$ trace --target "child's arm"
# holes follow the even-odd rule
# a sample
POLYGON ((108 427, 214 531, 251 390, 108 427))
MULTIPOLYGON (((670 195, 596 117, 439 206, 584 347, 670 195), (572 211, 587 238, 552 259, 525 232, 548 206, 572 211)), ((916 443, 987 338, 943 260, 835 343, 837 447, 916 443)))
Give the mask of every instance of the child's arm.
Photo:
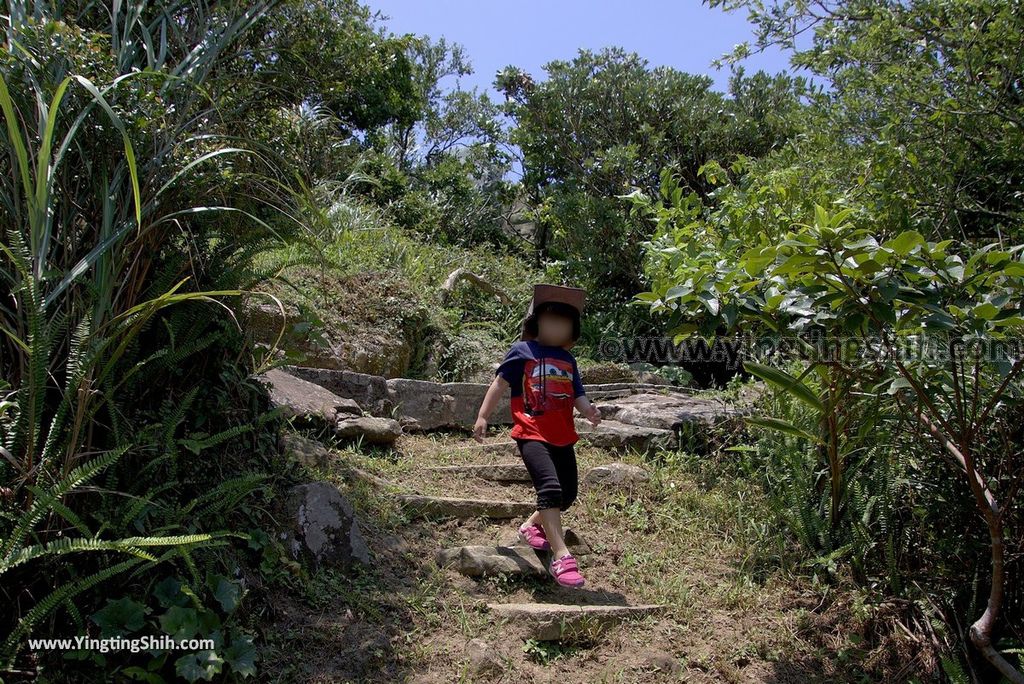
POLYGON ((585 395, 581 395, 575 398, 575 406, 578 411, 591 422, 594 427, 597 427, 601 421, 601 414, 599 410, 589 402, 589 400, 585 395))
POLYGON ((585 394, 585 390, 575 357, 572 362, 573 368, 573 382, 575 399, 574 404, 577 410, 590 421, 595 428, 601 421, 601 415, 599 410, 591 404, 585 394))
POLYGON ((496 375, 486 392, 480 408, 478 412, 478 416, 474 426, 473 437, 477 441, 482 443, 487 430, 489 417, 495 408, 501 396, 510 386, 508 382, 500 375, 496 375))

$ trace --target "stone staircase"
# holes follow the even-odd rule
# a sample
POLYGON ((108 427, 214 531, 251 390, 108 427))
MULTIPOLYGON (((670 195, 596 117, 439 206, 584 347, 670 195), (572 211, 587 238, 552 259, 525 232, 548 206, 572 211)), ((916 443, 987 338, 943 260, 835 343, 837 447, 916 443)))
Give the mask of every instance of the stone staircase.
MULTIPOLYGON (((298 416, 307 415, 328 426, 341 438, 352 439, 360 437, 371 443, 388 444, 404 434, 440 429, 471 430, 488 385, 480 383, 443 383, 403 378, 388 378, 349 371, 295 366, 287 366, 269 371, 260 376, 269 384, 272 402, 284 409, 286 415, 298 416)), ((665 448, 683 448, 701 452, 710 447, 707 438, 713 428, 736 422, 746 410, 742 405, 730 405, 713 394, 685 388, 644 383, 585 384, 587 395, 602 413, 602 422, 596 429, 581 417, 575 422, 581 439, 604 449, 650 451, 665 448)), ((491 418, 491 426, 512 424, 508 395, 501 398, 491 418)), ((515 444, 483 449, 514 449, 515 444)))
MULTIPOLYGON (((430 495, 409 492, 418 487, 388 480, 352 465, 340 465, 346 479, 359 480, 375 488, 395 492, 402 509, 411 519, 435 522, 454 521, 471 526, 473 538, 460 544, 437 549, 433 562, 442 570, 479 581, 499 576, 549 582, 558 600, 508 603, 488 601, 486 605, 491 619, 498 622, 511 621, 537 641, 548 641, 581 635, 592 638, 618 622, 659 612, 665 606, 646 604, 631 604, 619 593, 607 587, 589 588, 592 579, 581 589, 561 588, 547 572, 551 551, 535 550, 518 538, 515 527, 535 510, 535 497, 528 473, 522 461, 507 460, 503 462, 472 462, 448 466, 418 466, 413 472, 425 476, 442 475, 458 489, 467 490, 471 481, 478 480, 498 488, 502 494, 492 494, 489 498, 430 495)), ((290 433, 282 439, 283 449, 290 456, 311 465, 318 465, 333 457, 330 450, 316 442, 290 433)), ((459 458, 489 460, 496 454, 518 453, 513 440, 458 447, 459 458)), ((572 553, 582 560, 581 569, 587 578, 587 558, 595 552, 571 526, 564 529, 566 543, 572 553)), ((581 472, 581 489, 586 483, 607 481, 606 466, 596 466, 588 479, 581 472)))
MULTIPOLYGON (((472 463, 450 466, 429 466, 418 469, 426 473, 442 473, 462 479, 473 478, 506 485, 521 501, 470 499, 436 496, 402 495, 401 500, 414 515, 432 518, 484 518, 502 523, 501 544, 468 544, 439 548, 434 561, 440 568, 472 578, 481 579, 497 576, 531 578, 556 584, 546 569, 551 560, 551 551, 536 550, 520 540, 514 528, 535 510, 535 500, 529 475, 521 460, 497 463, 472 463)), ((591 637, 624 620, 643 617, 663 610, 666 606, 650 604, 632 604, 622 600, 621 595, 589 590, 559 587, 559 602, 487 602, 487 609, 492 619, 500 623, 513 622, 537 641, 555 641, 582 634, 591 637)), ((464 455, 475 454, 490 458, 495 454, 519 454, 514 441, 499 441, 460 448, 464 455)), ((582 560, 594 552, 573 528, 567 526, 564 530, 566 543, 572 553, 582 560)), ((580 566, 586 578, 586 561, 580 566)))
MULTIPOLYGON (((419 487, 392 482, 353 466, 343 466, 346 476, 394 493, 410 520, 457 520, 483 526, 475 537, 460 545, 437 549, 434 563, 441 569, 476 581, 497 576, 529 578, 553 585, 554 601, 487 601, 487 611, 493 621, 509 621, 527 629, 533 640, 559 640, 582 633, 591 637, 624 620, 640 618, 663 611, 667 606, 632 602, 608 582, 591 582, 585 559, 594 552, 572 528, 565 529, 567 546, 579 557, 587 585, 578 589, 560 587, 547 573, 551 552, 535 550, 517 538, 516 527, 535 510, 535 494, 515 442, 506 438, 457 448, 459 465, 427 465, 417 468, 424 484, 443 483, 454 491, 427 494, 419 487), (487 483, 484 489, 471 483, 487 483)), ((297 418, 315 419, 314 424, 351 426, 361 419, 373 433, 372 443, 386 443, 401 434, 436 428, 469 428, 486 386, 467 383, 429 383, 404 379, 388 380, 349 372, 291 367, 264 375, 271 385, 272 401, 297 418)), ((604 419, 596 430, 583 418, 576 421, 582 444, 614 451, 677 446, 681 430, 703 435, 712 431, 708 428, 736 418, 741 412, 715 399, 701 398, 683 390, 635 385, 588 386, 588 392, 604 419)), ((284 449, 305 462, 316 464, 328 457, 316 446, 295 437, 283 440, 284 449)), ((619 476, 629 471, 593 473, 592 486, 605 482, 620 484, 619 476)), ((352 435, 335 428, 336 436, 347 439, 352 435)), ((581 490, 587 485, 581 472, 581 490)))

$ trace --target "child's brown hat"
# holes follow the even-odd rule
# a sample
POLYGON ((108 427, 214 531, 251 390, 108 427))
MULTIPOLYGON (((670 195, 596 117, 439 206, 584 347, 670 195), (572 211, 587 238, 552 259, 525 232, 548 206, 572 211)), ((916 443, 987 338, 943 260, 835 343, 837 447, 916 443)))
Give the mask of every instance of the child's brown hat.
MULTIPOLYGON (((575 309, 578 316, 582 316, 586 295, 585 290, 580 288, 547 284, 535 284, 533 295, 522 324, 521 340, 530 340, 535 339, 535 335, 531 334, 529 328, 535 321, 540 305, 549 302, 555 302, 569 305, 575 309)), ((579 326, 575 326, 574 343, 578 338, 578 332, 579 326)))

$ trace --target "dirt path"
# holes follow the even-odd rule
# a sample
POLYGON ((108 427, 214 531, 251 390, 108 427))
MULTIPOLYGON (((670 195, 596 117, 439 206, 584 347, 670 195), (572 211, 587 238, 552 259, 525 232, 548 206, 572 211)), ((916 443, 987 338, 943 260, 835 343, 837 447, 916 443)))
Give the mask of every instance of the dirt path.
POLYGON ((337 452, 337 463, 313 475, 336 482, 354 503, 373 561, 370 568, 345 572, 324 570, 311 577, 302 592, 291 592, 274 602, 277 612, 266 632, 263 672, 274 681, 351 682, 666 682, 795 682, 847 680, 836 653, 847 646, 841 611, 825 611, 822 596, 764 563, 765 554, 750 549, 759 523, 750 517, 754 492, 734 486, 703 490, 668 463, 656 468, 639 457, 625 456, 579 443, 577 449, 581 483, 579 498, 562 519, 587 548, 577 555, 587 586, 573 590, 530 571, 466 576, 457 564, 438 567, 439 549, 467 546, 500 547, 512 555, 536 553, 517 542, 516 528, 526 516, 508 518, 419 516, 400 499, 402 493, 529 504, 535 497, 528 481, 492 481, 477 473, 442 468, 449 466, 496 464, 522 465, 505 432, 490 439, 493 449, 481 449, 460 433, 401 437, 392 453, 372 454, 350 449, 337 452), (494 604, 537 604, 530 611, 559 606, 663 606, 660 610, 619 620, 616 616, 582 621, 503 619, 494 604), (588 485, 582 480, 589 467, 620 460, 646 467, 652 475, 648 481, 628 486, 588 485), (384 488, 344 474, 352 464, 395 484, 384 488))

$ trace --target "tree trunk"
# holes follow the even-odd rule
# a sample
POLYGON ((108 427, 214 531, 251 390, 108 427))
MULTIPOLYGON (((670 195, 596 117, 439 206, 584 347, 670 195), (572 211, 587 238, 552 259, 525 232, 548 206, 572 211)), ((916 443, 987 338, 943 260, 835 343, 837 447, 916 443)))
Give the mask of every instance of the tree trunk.
POLYGON ((986 608, 981 617, 972 624, 969 631, 971 641, 994 667, 1013 684, 1024 684, 1024 675, 1003 657, 993 646, 991 638, 1002 605, 1004 592, 1004 547, 1001 509, 974 462, 973 455, 965 445, 957 446, 922 412, 916 411, 917 417, 929 431, 962 466, 979 510, 986 521, 990 539, 990 554, 992 567, 989 597, 986 608))

